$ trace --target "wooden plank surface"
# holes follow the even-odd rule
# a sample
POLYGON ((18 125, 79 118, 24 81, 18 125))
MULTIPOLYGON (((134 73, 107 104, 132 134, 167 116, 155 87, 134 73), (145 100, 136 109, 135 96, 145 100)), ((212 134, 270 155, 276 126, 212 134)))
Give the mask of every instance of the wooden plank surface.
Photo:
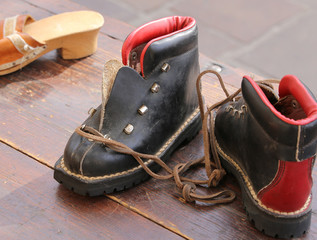
POLYGON ((7 164, 1 164, 0 169, 0 233, 1 239, 11 240, 24 239, 40 240, 47 239, 156 239, 184 239, 179 236, 143 217, 133 212, 119 204, 105 197, 98 197, 92 198, 79 196, 61 187, 52 180, 53 171, 30 158, 1 143, 0 144, 0 161, 7 164))
MULTIPOLYGON (((3 180, 0 184, 1 206, 5 206, 0 212, 0 234, 12 234, 13 238, 23 231, 30 235, 41 221, 49 227, 37 230, 39 235, 44 234, 52 238, 63 236, 80 239, 121 238, 129 235, 128 239, 170 239, 179 237, 199 239, 269 239, 252 227, 248 221, 242 205, 240 190, 232 176, 227 176, 221 187, 233 189, 237 194, 237 198, 232 204, 212 206, 201 204, 196 205, 185 203, 175 192, 173 182, 152 179, 132 189, 100 198, 83 198, 66 190, 53 180, 51 168, 63 152, 66 143, 75 128, 87 118, 87 109, 100 105, 101 99, 100 87, 103 65, 105 61, 115 58, 120 60, 121 43, 132 29, 130 26, 110 18, 106 17, 106 23, 99 37, 99 47, 95 54, 84 59, 67 61, 60 58, 55 51, 45 55, 19 72, 0 77, 0 140, 8 145, 0 145, 0 151, 5 153, 0 158, 2 163, 0 175, 3 180)), ((20 9, 40 19, 60 12, 87 9, 68 0, 22 0, 14 1, 4 0, 7 7, 5 12, 0 13, 1 18, 17 14, 20 9)), ((202 156, 202 137, 200 133, 192 142, 177 151, 169 162, 170 166, 202 156)), ((208 77, 203 85, 206 102, 210 104, 222 98, 223 94, 218 84, 213 77, 208 77)), ((222 75, 225 81, 238 87, 242 72, 225 67, 222 75)), ((312 226, 310 232, 306 235, 306 239, 313 239, 317 237, 316 227, 317 223, 316 212, 317 207, 316 198, 313 198, 313 209, 312 226)), ((201 55, 201 69, 209 68, 213 61, 201 55)), ((204 170, 198 170, 190 176, 204 177, 204 170)), ((229 86, 231 92, 236 88, 229 86)), ((315 181, 317 173, 313 171, 315 181)), ((314 197, 317 192, 314 187, 314 197)))

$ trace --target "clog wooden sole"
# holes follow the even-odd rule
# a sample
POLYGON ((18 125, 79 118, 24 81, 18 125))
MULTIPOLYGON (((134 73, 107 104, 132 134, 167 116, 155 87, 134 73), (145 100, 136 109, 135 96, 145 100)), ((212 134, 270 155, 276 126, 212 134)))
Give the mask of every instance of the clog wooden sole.
MULTIPOLYGON (((9 43, 15 47, 13 55, 17 52, 22 56, 17 60, 8 56, 2 56, 8 58, 8 62, 0 64, 0 75, 8 74, 20 69, 46 53, 59 48, 62 59, 76 59, 88 56, 94 53, 97 48, 97 41, 98 33, 104 22, 102 15, 93 11, 77 11, 75 12, 69 12, 56 15, 34 22, 25 26, 23 33, 18 33, 8 36, 6 40, 1 40, 0 41, 0 47, 2 42, 3 41, 7 41, 3 44, 8 44, 8 39, 12 42, 9 43), (31 40, 27 39, 28 36, 31 40)), ((10 50, 1 50, 6 52, 0 55, 10 55, 10 50)))

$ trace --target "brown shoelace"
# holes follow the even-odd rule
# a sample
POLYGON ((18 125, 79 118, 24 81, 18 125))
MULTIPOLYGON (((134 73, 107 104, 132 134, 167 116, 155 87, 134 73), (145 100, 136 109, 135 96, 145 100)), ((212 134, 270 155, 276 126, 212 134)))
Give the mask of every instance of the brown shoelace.
MULTIPOLYGON (((241 88, 237 90, 233 94, 229 95, 229 94, 225 87, 224 83, 220 74, 212 70, 206 70, 199 75, 197 81, 197 85, 196 85, 199 101, 200 106, 201 114, 204 114, 203 121, 203 128, 202 126, 203 131, 204 143, 205 165, 207 176, 212 176, 212 173, 217 170, 221 171, 222 177, 221 175, 220 180, 225 174, 225 172, 221 165, 219 157, 216 146, 216 138, 214 132, 214 122, 215 120, 213 112, 217 108, 224 104, 225 104, 231 101, 236 101, 241 97, 237 95, 241 92, 241 88), (205 113, 202 111, 203 107, 201 92, 198 88, 198 86, 201 80, 201 77, 208 73, 212 73, 217 76, 223 90, 227 97, 221 101, 218 102, 207 108, 205 113), (210 159, 210 153, 210 148, 212 154, 215 166, 213 164, 210 159), (211 166, 215 167, 215 170, 211 171, 211 166), (208 126, 210 131, 208 132, 208 126), (209 136, 210 139, 208 139, 208 134, 209 136), (207 125, 209 121, 209 126, 207 125)), ((267 86, 273 89, 272 83, 276 83, 275 84, 280 82, 280 80, 272 79, 266 79, 268 80, 254 81, 258 84, 262 84, 267 86)), ((212 186, 216 186, 218 183, 215 182, 215 185, 212 186)))
POLYGON ((181 190, 183 198, 188 202, 199 201, 213 204, 220 203, 225 203, 232 202, 235 197, 235 193, 231 190, 223 190, 216 193, 204 195, 196 193, 196 189, 197 185, 204 185, 216 187, 219 183, 226 173, 221 164, 215 145, 215 138, 213 128, 214 124, 213 123, 212 111, 216 108, 232 100, 240 93, 241 89, 238 90, 230 96, 225 87, 221 76, 216 72, 212 70, 206 70, 199 75, 197 79, 196 86, 198 97, 201 116, 203 122, 202 126, 204 145, 204 157, 184 163, 179 163, 172 169, 163 162, 160 158, 155 155, 140 153, 135 151, 124 144, 114 140, 106 138, 98 131, 95 129, 84 125, 77 128, 75 132, 81 136, 96 142, 98 142, 119 153, 130 155, 134 157, 135 159, 149 175, 157 179, 165 180, 173 178, 177 187, 181 190), (227 97, 223 100, 207 108, 207 112, 204 112, 204 106, 201 91, 201 77, 207 73, 212 73, 216 75, 227 97), (208 180, 203 180, 193 179, 182 176, 191 168, 204 163, 208 180), (146 165, 142 159, 150 159, 162 167, 168 174, 163 175, 155 173, 146 165), (210 156, 210 148, 213 156, 214 162, 211 161, 210 156), (210 135, 208 129, 210 129, 210 135))

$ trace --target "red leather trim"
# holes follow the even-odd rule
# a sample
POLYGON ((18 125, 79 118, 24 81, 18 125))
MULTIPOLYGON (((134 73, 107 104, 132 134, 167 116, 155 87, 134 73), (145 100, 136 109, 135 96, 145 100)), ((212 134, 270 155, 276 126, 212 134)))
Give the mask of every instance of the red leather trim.
POLYGON ((124 65, 128 65, 128 59, 130 51, 136 47, 143 43, 147 43, 143 50, 140 58, 141 70, 143 76, 143 63, 144 55, 148 47, 155 41, 171 36, 180 32, 185 31, 193 27, 196 23, 194 18, 189 17, 175 16, 172 17, 168 17, 156 20, 143 25, 132 32, 127 38, 124 43, 122 47, 122 61, 124 65))
POLYGON ((265 206, 272 209, 283 212, 293 212, 299 210, 303 207, 311 193, 312 183, 312 179, 311 174, 313 157, 312 157, 301 162, 291 162, 279 160, 279 166, 278 171, 275 177, 272 182, 258 193, 258 197, 265 206))
POLYGON ((269 101, 264 93, 261 89, 255 82, 255 81, 248 76, 243 77, 248 80, 254 88, 257 93, 267 107, 279 118, 283 121, 290 124, 295 125, 305 125, 317 119, 317 104, 303 85, 295 76, 291 75, 286 75, 281 81, 279 87, 279 91, 280 97, 290 94, 294 96, 301 106, 305 112, 308 118, 298 120, 294 120, 286 117, 279 112, 274 107, 269 101))

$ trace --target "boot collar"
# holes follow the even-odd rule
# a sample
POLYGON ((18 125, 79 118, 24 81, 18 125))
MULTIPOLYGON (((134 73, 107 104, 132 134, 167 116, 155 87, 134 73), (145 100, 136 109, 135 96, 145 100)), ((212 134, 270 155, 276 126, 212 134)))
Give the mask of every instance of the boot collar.
MULTIPOLYGON (((281 120, 289 124, 296 125, 305 125, 314 121, 316 121, 317 115, 317 106, 316 101, 311 94, 298 78, 292 75, 287 75, 282 78, 279 87, 279 97, 283 97, 287 95, 293 95, 305 112, 307 116, 306 118, 298 120, 294 120, 286 117, 279 112, 275 109, 259 86, 257 85, 255 81, 248 76, 243 76, 242 87, 242 91, 243 95, 249 106, 253 109, 258 109, 257 112, 259 112, 259 106, 266 107, 268 110, 281 120)), ((263 114, 265 114, 263 110, 263 114)))
POLYGON ((148 77, 159 62, 167 58, 173 57, 185 52, 197 46, 197 26, 194 18, 188 17, 175 16, 171 17, 168 17, 153 21, 138 28, 129 35, 125 41, 122 48, 122 61, 124 65, 130 65, 129 58, 132 50, 143 44, 145 44, 140 56, 137 57, 140 59, 140 70, 143 77, 148 77))

